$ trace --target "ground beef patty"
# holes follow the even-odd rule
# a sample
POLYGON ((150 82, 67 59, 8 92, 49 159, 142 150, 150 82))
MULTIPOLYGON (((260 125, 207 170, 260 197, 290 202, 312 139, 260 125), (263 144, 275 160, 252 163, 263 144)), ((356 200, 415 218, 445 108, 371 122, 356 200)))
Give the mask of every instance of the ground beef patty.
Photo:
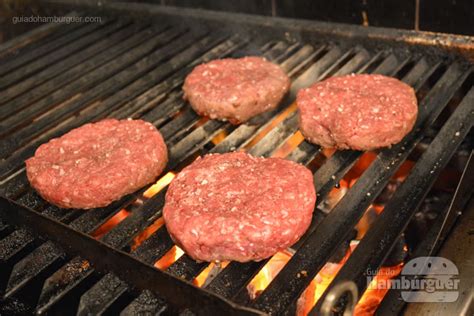
POLYGON ((306 167, 293 162, 278 158, 257 158, 241 152, 208 155, 195 161, 189 166, 183 169, 171 183, 167 192, 163 215, 168 230, 174 241, 191 257, 199 261, 232 260, 243 262, 253 260, 257 261, 271 256, 278 251, 285 249, 295 243, 302 235, 310 224, 316 198, 312 174, 306 167))
POLYGON ((160 132, 151 124, 141 120, 123 120, 107 119, 96 123, 86 124, 40 146, 33 157, 26 161, 27 176, 31 184, 43 198, 55 205, 65 208, 81 208, 86 209, 106 206, 125 195, 133 192, 147 184, 154 181, 167 164, 167 149, 160 132))
POLYGON ((289 89, 290 81, 288 77, 280 67, 260 57, 243 57, 245 58, 216 60, 198 66, 186 77, 183 87, 185 97, 196 112, 214 119, 228 120, 235 124, 246 121, 256 115, 275 108, 289 89))
POLYGON ((325 147, 344 149, 367 150, 388 146, 400 142, 405 135, 411 131, 417 118, 417 100, 414 90, 406 84, 396 79, 380 75, 350 75, 331 78, 313 85, 309 88, 300 90, 297 96, 297 103, 299 110, 300 128, 305 137, 310 141, 325 147))

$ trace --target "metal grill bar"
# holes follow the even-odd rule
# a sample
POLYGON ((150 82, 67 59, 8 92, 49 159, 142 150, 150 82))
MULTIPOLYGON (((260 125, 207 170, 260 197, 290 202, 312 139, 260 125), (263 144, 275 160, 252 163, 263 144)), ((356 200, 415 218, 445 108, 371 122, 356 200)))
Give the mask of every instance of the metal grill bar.
MULTIPOLYGON (((409 256, 408 260, 419 257, 430 256, 437 253, 442 243, 441 241, 446 239, 446 234, 443 234, 443 231, 448 232, 452 229, 456 221, 459 217, 465 205, 472 196, 472 189, 466 184, 474 182, 474 151, 472 151, 464 169, 462 176, 452 200, 445 207, 439 215, 435 222, 431 227, 426 237, 409 256)), ((402 289, 391 289, 384 298, 376 311, 381 315, 388 313, 400 313, 406 303, 401 298, 402 289)), ((414 280, 417 276, 404 276, 414 280)), ((400 274, 395 280, 400 280, 400 274)))
POLYGON ((46 205, 46 202, 38 196, 35 192, 31 191, 23 195, 18 201, 23 204, 22 205, 39 210, 43 209, 46 205))
MULTIPOLYGON (((111 64, 110 62, 101 67, 97 71, 89 73, 77 80, 72 84, 68 85, 67 89, 63 89, 53 93, 47 98, 35 103, 28 107, 26 111, 22 111, 21 115, 24 119, 28 119, 32 115, 36 115, 50 108, 51 106, 72 97, 82 90, 90 87, 99 80, 103 80, 108 75, 112 75, 135 62, 157 47, 157 45, 163 45, 178 35, 183 31, 170 30, 160 35, 156 36, 145 44, 137 48, 129 47, 127 49, 133 48, 132 50, 116 59, 111 64)), ((69 107, 63 107, 62 112, 70 113, 73 110, 69 107)), ((18 105, 12 104, 8 111, 13 111, 18 109, 18 105)), ((53 84, 62 79, 60 76, 51 82, 53 84)), ((3 149, 7 154, 11 148, 3 149)), ((146 37, 146 32, 140 35, 146 37)), ((136 41, 139 37, 136 37, 132 40, 136 41)), ((113 77, 107 81, 112 82, 113 77)), ((53 89, 50 85, 47 89, 53 89)), ((42 122, 46 122, 45 117, 42 122)), ((23 139, 21 144, 26 141, 23 139)), ((134 43, 132 41, 126 44, 134 43)), ((34 126, 38 129, 35 124, 34 126)), ((3 106, 0 110, 4 108, 3 106)), ((26 138, 30 139, 31 137, 26 138)))
POLYGON ((99 29, 99 25, 94 24, 84 27, 91 31, 84 36, 73 41, 69 44, 57 50, 55 50, 53 54, 49 54, 30 62, 25 65, 10 72, 0 84, 1 84, 0 88, 11 87, 13 84, 35 72, 39 71, 52 64, 80 50, 96 41, 100 40, 112 32, 121 28, 127 25, 127 22, 123 21, 119 21, 114 23, 106 23, 101 27, 99 29))
MULTIPOLYGON (((49 219, 37 213, 5 199, 0 197, 0 215, 17 225, 24 225, 37 228, 37 232, 48 237, 55 235, 54 241, 60 243, 65 247, 81 254, 85 258, 97 264, 101 269, 114 272, 122 278, 142 289, 148 289, 163 296, 170 302, 178 306, 188 306, 196 310, 197 305, 203 313, 220 311, 234 315, 261 315, 257 311, 238 306, 211 293, 203 290, 197 291, 189 284, 140 262, 125 253, 110 247, 93 239, 87 235, 70 229, 59 222, 49 219), (121 262, 120 267, 116 262, 121 262)), ((51 252, 58 251, 52 242, 47 242, 43 248, 43 256, 51 256, 51 252)))
POLYGON ((167 308, 163 300, 155 297, 151 292, 147 291, 143 291, 142 294, 121 312, 121 316, 146 315, 150 314, 155 315, 160 315, 166 312, 167 308))
MULTIPOLYGON (((178 288, 169 289, 163 296, 164 284, 175 286, 171 277, 141 263, 153 264, 174 246, 164 225, 131 252, 133 259, 116 250, 130 248, 135 237, 161 217, 166 188, 148 200, 141 198, 145 188, 107 207, 88 212, 60 209, 45 202, 30 188, 22 163, 42 143, 84 123, 106 117, 140 118, 153 122, 165 137, 171 155, 167 170, 178 171, 195 155, 210 152, 216 153, 244 149, 255 155, 270 156, 297 132, 297 115, 294 110, 284 111, 294 100, 298 90, 322 78, 353 72, 369 72, 396 75, 417 89, 436 79, 436 84, 422 101, 417 129, 401 144, 380 152, 377 158, 336 207, 327 215, 316 209, 309 232, 292 248, 296 251, 290 261, 252 305, 262 310, 275 313, 292 312, 295 300, 345 237, 334 232, 350 231, 362 213, 384 187, 390 177, 407 157, 469 74, 468 70, 446 59, 444 67, 437 58, 422 58, 393 50, 372 51, 359 46, 319 43, 310 45, 280 40, 264 41, 255 48, 253 34, 228 36, 228 29, 212 34, 204 27, 191 32, 167 19, 171 26, 156 27, 112 18, 102 25, 71 25, 72 37, 66 32, 51 32, 40 40, 23 46, 17 56, 10 55, 7 47, 0 63, 0 69, 11 69, 13 76, 7 78, 0 94, 1 137, 0 156, 5 158, 0 164, 1 193, 34 210, 64 223, 67 227, 24 209, 18 214, 3 214, 12 223, 31 223, 31 217, 46 225, 39 230, 58 229, 71 234, 67 239, 75 251, 65 251, 51 242, 60 236, 39 240, 28 231, 0 223, 0 246, 8 249, 0 258, 0 283, 4 301, 12 302, 34 288, 26 303, 38 313, 75 312, 78 303, 78 314, 96 314, 122 310, 124 315, 141 311, 173 313, 168 302, 181 306, 198 304, 194 296, 191 303, 168 297, 178 288), (279 108, 236 127, 226 123, 200 118, 181 99, 180 87, 186 74, 196 65, 205 61, 230 55, 236 57, 254 54, 263 55, 276 62, 294 79, 289 95, 279 108), (101 243, 77 232, 91 233, 124 208, 132 209, 132 213, 101 238, 101 243), (105 261, 97 263, 99 253, 86 253, 79 241, 107 254, 105 261), (216 146, 210 141, 222 131, 229 134, 216 146), (142 280, 145 275, 166 282, 158 286, 142 280), (307 270, 307 277, 298 279, 294 273, 307 270), (440 80, 435 76, 447 68, 440 80), (137 269, 129 275, 125 274, 126 269, 137 269), (131 204, 138 199, 143 205, 131 204), (121 265, 121 272, 114 265, 121 265)), ((207 285, 206 290, 248 305, 247 285, 268 260, 243 264, 232 262, 207 285)), ((318 190, 318 208, 325 201, 330 191, 360 157, 360 152, 340 150, 327 159, 315 172, 315 185, 318 190)), ((196 262, 184 254, 167 271, 190 282, 209 264, 196 262)), ((320 148, 303 140, 286 158, 308 165, 318 156, 320 148)), ((215 306, 214 298, 208 292, 180 285, 176 286, 189 294, 204 298, 210 305, 198 307, 250 312, 232 304, 215 306)), ((373 266, 379 265, 389 249, 381 250, 375 257, 368 259, 373 266)), ((346 273, 352 278, 362 278, 356 268, 346 273)), ((415 199, 419 201, 430 188, 427 184, 415 199)), ((404 229, 401 225, 391 238, 404 229)), ((351 257, 352 266, 360 263, 351 257)))
MULTIPOLYGON (((38 46, 38 44, 42 44, 59 35, 65 32, 64 28, 60 28, 65 26, 65 23, 50 23, 39 26, 25 33, 17 36, 9 41, 5 42, 0 45, 0 64, 7 60, 13 55, 17 55, 27 50, 38 46)), ((73 11, 65 15, 67 17, 76 17, 81 16, 81 14, 73 11)))
MULTIPOLYGON (((80 96, 76 100, 72 98, 73 101, 66 106, 62 106, 54 111, 42 116, 31 125, 9 136, 9 141, 6 146, 2 146, 4 156, 11 153, 11 149, 24 144, 33 137, 44 131, 48 126, 62 118, 66 115, 70 115, 82 109, 91 102, 96 101, 99 96, 105 93, 109 93, 122 86, 128 81, 134 81, 147 71, 152 67, 157 65, 186 47, 194 39, 194 35, 187 33, 173 45, 166 46, 161 49, 154 52, 150 55, 138 61, 138 62, 122 71, 113 77, 101 83, 92 89, 88 90, 87 94, 80 96)), ((168 43, 182 34, 180 31, 172 31, 161 37, 156 37, 161 45, 168 43)), ((57 94, 63 94, 62 90, 57 93, 52 93, 53 98, 57 94)), ((87 75, 81 78, 83 82, 88 79, 87 75)), ((96 71, 92 75, 96 76, 96 71)), ((74 85, 70 86, 75 89, 74 85)), ((154 48, 153 45, 150 50, 154 48)))
POLYGON ((125 294, 127 290, 127 285, 114 275, 109 273, 97 283, 88 291, 82 296, 79 305, 77 315, 98 315, 103 313, 113 304, 113 300, 110 300, 109 295, 113 297, 119 297, 125 294))
POLYGON ((2 251, 0 254, 0 281, 0 293, 3 293, 4 289, 4 285, 7 283, 10 272, 10 268, 11 264, 26 254, 31 251, 34 243, 34 238, 27 230, 21 229, 13 232, 9 235, 0 241, 0 248, 2 251))
POLYGON ((28 190, 30 186, 27 179, 26 174, 27 173, 21 173, 9 181, 0 186, 0 194, 8 198, 15 199, 17 198, 27 190, 28 190))
MULTIPOLYGON (((163 197, 164 192, 159 195, 159 197, 151 200, 138 210, 137 210, 111 231, 104 236, 103 241, 115 247, 120 247, 130 241, 134 235, 151 223, 154 219, 162 213, 160 212, 154 214, 156 210, 160 210, 164 200, 163 197)), ((58 284, 51 282, 47 283, 47 287, 43 288, 42 295, 40 298, 39 310, 44 311, 51 307, 51 306, 60 296, 65 294, 58 291, 58 284)), ((79 282, 83 280, 94 271, 90 269, 84 269, 68 274, 79 282)), ((77 271, 70 268, 70 265, 75 266, 74 262, 80 259, 76 258, 61 269, 67 271, 77 271)), ((93 213, 88 213, 79 219, 84 219, 78 223, 82 224, 91 222, 87 215, 93 213)), ((71 286, 70 286, 64 290, 71 291, 71 286)), ((73 287, 74 287, 80 283, 72 283, 73 287)), ((60 272, 61 270, 58 270, 57 274, 65 274, 60 272)), ((100 308, 96 302, 95 307, 100 308)), ((107 301, 103 297, 104 302, 107 301)), ((49 279, 54 279, 54 276, 49 279)))
POLYGON ((420 124, 425 122, 429 114, 431 118, 430 122, 435 119, 463 81, 467 75, 462 73, 458 66, 451 66, 430 93, 421 103, 417 124, 412 133, 401 144, 395 145, 391 150, 383 150, 379 156, 358 180, 354 186, 323 221, 318 225, 318 229, 313 232, 303 244, 299 251, 292 257, 288 263, 256 301, 254 307, 268 311, 282 311, 292 304, 298 297, 335 250, 335 245, 339 245, 345 238, 344 232, 349 232, 355 225, 369 205, 383 188, 392 174, 408 155, 410 151, 423 135, 419 132, 420 124), (308 278, 296 278, 297 273, 304 270, 308 273, 308 278), (428 103, 431 107, 429 113, 427 107, 428 103), (315 250, 314 245, 320 245, 315 250))
MULTIPOLYGON (((6 297, 12 296, 26 284, 30 283, 37 279, 37 275, 53 264, 58 263, 60 258, 64 256, 64 253, 52 250, 49 257, 43 257, 41 254, 43 253, 42 248, 46 245, 44 244, 25 257, 22 261, 15 265, 12 272, 19 276, 16 280, 12 280, 12 285, 10 290, 6 295, 6 297), (29 270, 30 265, 34 267, 29 270)), ((98 212, 89 212, 71 222, 71 227, 80 230, 78 231, 92 232, 103 222, 108 219, 117 208, 117 203, 115 203, 107 208, 95 210, 98 212)), ((21 247, 25 247, 26 245, 22 243, 21 247)))
MULTIPOLYGON (((100 27, 100 25, 94 24, 86 25, 88 24, 71 24, 64 26, 59 38, 44 44, 39 47, 18 56, 14 56, 6 62, 0 65, 0 75, 4 75, 25 64, 37 58, 39 58, 50 52, 60 48, 61 47, 92 31, 96 28, 100 27)), ((1 78, 5 81, 1 81, 0 87, 5 88, 9 84, 7 76, 1 78)))
MULTIPOLYGON (((326 168, 331 167, 331 163, 325 163, 322 167, 318 169, 318 172, 321 171, 319 175, 315 174, 315 183, 316 189, 327 183, 333 181, 338 181, 342 178, 343 174, 341 171, 339 175, 341 177, 334 179, 334 173, 330 175, 326 168)), ((301 238, 299 242, 292 247, 294 249, 299 249, 304 241, 307 235, 313 230, 317 223, 319 223, 321 218, 320 219, 319 213, 315 212, 314 217, 312 224, 305 235, 301 238)), ((385 61, 380 64, 374 72, 388 70, 389 72, 389 68, 385 65, 392 64, 395 68, 395 64, 388 58, 388 62, 385 61)), ((244 299, 246 296, 246 288, 242 288, 238 293, 234 294, 234 297, 244 299)), ((344 171, 349 169, 353 162, 349 161, 348 165, 343 164, 338 167, 342 168, 344 171)), ((317 197, 324 201, 329 191, 323 192, 317 197)), ((344 67, 349 72, 357 70, 350 67, 344 67)), ((335 72, 340 75, 345 74, 339 71, 335 72)), ((352 60, 351 58, 347 64, 352 64, 352 60)), ((328 75, 332 72, 327 72, 323 75, 328 75)), ((394 71, 392 68, 391 70, 393 73, 394 71)), ((320 201, 319 204, 323 204, 320 201)), ((326 259, 329 260, 329 257, 326 259)))
MULTIPOLYGON (((470 89, 468 93, 417 163, 402 185, 397 191, 376 222, 366 234, 346 263, 335 277, 334 282, 351 279, 355 281, 360 293, 364 292, 367 285, 366 279, 368 271, 376 271, 390 252, 398 238, 408 224, 409 220, 415 213, 423 199, 427 195, 426 187, 431 187, 438 176, 464 138, 473 126, 474 118, 473 106, 474 102, 474 89, 470 89)), ((317 314, 320 304, 312 311, 312 315, 317 314)))
MULTIPOLYGON (((170 271, 175 272, 182 272, 181 275, 184 273, 187 279, 192 279, 208 264, 203 264, 197 265, 186 256, 184 256, 176 263, 170 269, 170 271)), ((154 252, 155 261, 156 260, 168 250, 172 245, 172 243, 168 236, 169 244, 168 242, 169 247, 162 248, 161 255, 155 251, 154 252)), ((117 295, 113 295, 116 293, 111 292, 106 294, 110 295, 110 300, 114 300, 117 299, 117 295)), ((191 139, 195 139, 197 137, 191 137, 191 139)), ((195 130, 192 134, 196 134, 195 130)), ((142 249, 139 246, 138 250, 142 249)), ((148 258, 141 258, 146 260, 148 258)), ((181 155, 175 155, 178 157, 181 155)), ((160 231, 156 235, 158 236, 160 231)), ((99 308, 101 306, 96 306, 99 308)), ((148 239, 152 240, 153 238, 148 239)), ((101 288, 103 289, 103 285, 101 288)), ((162 197, 159 198, 162 199, 162 197)), ((91 302, 88 303, 91 304, 91 302)), ((174 159, 169 159, 172 160, 174 159)))
POLYGON ((50 276, 45 280, 41 292, 36 309, 37 314, 51 313, 71 310, 71 303, 68 307, 68 297, 72 297, 74 302, 74 297, 80 295, 85 290, 83 287, 87 288, 92 283, 96 282, 98 278, 93 274, 94 270, 90 266, 89 262, 79 257, 75 257, 65 265, 58 269, 50 276))
MULTIPOLYGON (((89 87, 91 83, 96 82, 93 80, 99 80, 110 71, 114 70, 113 65, 105 66, 105 64, 129 50, 133 49, 138 45, 149 39, 150 36, 157 35, 157 29, 154 33, 151 28, 144 30, 136 30, 133 35, 121 42, 116 44, 87 61, 83 62, 76 66, 69 68, 65 71, 51 80, 43 83, 35 87, 25 95, 20 95, 9 101, 8 106, 11 108, 22 108, 26 104, 30 105, 21 113, 21 117, 14 120, 11 116, 6 118, 2 123, 7 129, 15 126, 19 123, 16 121, 26 120, 33 115, 40 113, 48 108, 46 103, 41 103, 37 106, 35 102, 55 91, 56 88, 62 87, 81 76, 85 76, 89 71, 99 68, 102 74, 93 76, 89 75, 86 80, 82 80, 83 86, 76 85, 76 88, 83 89, 89 87)), ((78 58, 77 54, 72 56, 73 61, 78 58)), ((21 84, 11 87, 12 91, 21 84)), ((115 40, 112 36, 108 41, 115 40)), ((55 99, 47 101, 50 103, 55 99)), ((48 68, 45 72, 49 72, 48 68)), ((119 62, 116 66, 120 64, 120 59, 119 62)))
MULTIPOLYGON (((100 38, 101 32, 95 32, 91 34, 90 38, 98 37, 101 40, 81 50, 80 53, 72 54, 34 75, 25 79, 11 87, 1 92, 0 97, 0 103, 5 103, 20 94, 37 86, 54 77, 64 73, 66 68, 70 72, 70 68, 96 57, 112 46, 115 46, 137 33, 143 28, 143 26, 134 24, 128 25, 121 25, 125 23, 114 23, 110 27, 98 31, 103 31, 105 38, 100 38)), ((84 73, 84 63, 81 68, 84 73)), ((94 42, 96 39, 92 39, 94 42)))
MULTIPOLYGON (((170 267, 171 272, 177 271, 182 275, 186 275, 189 279, 193 279, 195 277, 204 269, 206 265, 192 263, 188 256, 183 256, 180 260, 170 267)), ((198 132, 198 137, 205 137, 205 141, 201 141, 201 144, 207 143, 212 136, 217 132, 212 126, 208 127, 211 132, 211 134, 205 132, 206 124, 202 126, 203 129, 201 131, 201 127, 195 130, 190 136, 197 132, 198 132)), ((183 155, 183 153, 177 153, 170 150, 170 161, 174 161, 183 155)), ((188 145, 182 145, 187 146, 183 152, 187 152, 191 149, 188 145)), ((187 139, 183 139, 181 143, 188 144, 187 139)), ((218 123, 217 127, 222 126, 222 123, 218 123)), ((195 135, 190 139, 196 139, 195 135)), ((172 167, 175 163, 172 163, 172 167)), ((279 58, 275 56, 274 58, 279 58)), ((192 143, 196 143, 195 141, 192 143)))
MULTIPOLYGON (((231 262, 228 267, 217 276, 209 285, 210 288, 219 288, 220 293, 228 297, 242 297, 244 292, 246 291, 246 286, 250 281, 269 260, 264 260, 256 263, 240 264, 242 263, 231 262), (223 282, 225 284, 231 284, 230 286, 222 287, 223 282), (221 290, 223 288, 227 289, 225 291, 221 290), (232 278, 232 282, 228 281, 232 278)), ((310 67, 300 78, 306 79, 311 78, 311 81, 307 81, 305 84, 301 81, 296 80, 294 84, 299 89, 304 86, 308 86, 310 82, 319 80, 330 73, 329 71, 322 72, 319 78, 310 77, 311 74, 317 73, 315 67, 310 67)), ((344 69, 349 72, 356 70, 359 65, 359 56, 355 59, 350 59, 346 64, 342 64, 344 69), (351 67, 347 65, 353 65, 351 67)), ((252 151, 259 151, 259 146, 265 146, 266 144, 265 138, 272 133, 271 132, 254 147, 253 146, 252 151)), ((316 218, 318 213, 316 211, 315 216, 316 218)))
POLYGON ((15 264, 10 275, 4 295, 2 299, 7 299, 11 297, 15 294, 30 282, 44 277, 49 269, 54 269, 65 255, 56 245, 49 241, 42 244, 27 256, 15 264))

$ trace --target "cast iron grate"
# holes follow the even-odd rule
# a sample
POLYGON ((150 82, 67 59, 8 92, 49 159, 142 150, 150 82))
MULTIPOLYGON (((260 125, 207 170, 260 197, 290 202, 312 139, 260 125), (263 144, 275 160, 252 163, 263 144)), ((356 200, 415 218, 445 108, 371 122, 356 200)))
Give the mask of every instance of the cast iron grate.
POLYGON ((327 42, 255 38, 250 34, 211 29, 205 25, 166 22, 156 23, 107 16, 98 24, 76 24, 49 28, 39 36, 33 31, 29 43, 12 52, 11 45, 0 46, 0 174, 2 195, 0 213, 0 313, 76 313, 81 315, 120 312, 125 316, 142 312, 159 313, 226 311, 232 313, 294 313, 296 301, 321 268, 350 236, 353 228, 450 102, 456 104, 441 129, 386 206, 375 227, 368 232, 335 280, 351 279, 363 292, 366 268, 375 269, 382 265, 412 216, 442 170, 471 129, 474 117, 474 95, 472 69, 469 63, 459 59, 408 53, 388 47, 377 49, 327 42), (297 91, 318 80, 352 72, 378 73, 394 76, 413 86, 418 92, 420 111, 416 127, 400 144, 377 152, 377 157, 337 205, 326 215, 321 209, 330 192, 364 153, 352 151, 340 151, 326 158, 318 147, 303 141, 284 154, 287 158, 308 165, 317 159, 324 161, 315 171, 315 185, 318 190, 317 208, 311 228, 293 248, 293 256, 271 283, 255 300, 249 300, 246 286, 268 260, 244 264, 232 262, 201 290, 188 284, 208 267, 208 263, 197 263, 184 254, 163 273, 152 266, 175 246, 162 225, 137 247, 132 246, 136 237, 160 220, 166 188, 149 198, 144 197, 145 188, 105 208, 89 211, 60 209, 45 202, 29 186, 24 169, 24 160, 32 155, 39 145, 85 123, 107 117, 145 119, 158 127, 166 140, 170 155, 168 171, 177 172, 199 154, 224 152, 241 149, 260 156, 272 156, 287 145, 297 132, 297 118, 293 102, 297 91), (185 75, 198 64, 218 57, 256 55, 263 56, 281 65, 293 79, 290 94, 278 109, 238 126, 198 117, 182 99, 180 88, 185 75), (96 240, 90 237, 105 223, 126 208, 131 214, 96 240))

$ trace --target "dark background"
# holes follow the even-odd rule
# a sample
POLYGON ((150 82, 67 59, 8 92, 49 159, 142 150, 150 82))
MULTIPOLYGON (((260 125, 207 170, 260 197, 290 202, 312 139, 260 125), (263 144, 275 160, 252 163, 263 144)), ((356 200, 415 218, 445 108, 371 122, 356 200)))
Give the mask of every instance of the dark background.
MULTIPOLYGON (((211 10, 294 18, 325 21, 394 28, 405 29, 415 29, 427 31, 468 35, 474 35, 474 0, 127 0, 131 2, 137 2, 184 7, 199 8, 211 10)), ((12 25, 12 16, 49 15, 54 15, 49 8, 41 7, 36 0, 0 0, 0 43, 16 36, 35 27, 35 24, 22 24, 12 25)), ((99 0, 104 2, 113 0, 99 0)))
MULTIPOLYGON (((233 0, 224 0, 220 1, 212 0, 138 0, 137 2, 142 2, 177 6, 199 8, 222 11, 238 12, 271 16, 311 19, 323 21, 347 23, 406 29, 415 29, 416 11, 416 0, 233 0)), ((474 0, 419 0, 419 30, 469 35, 474 35, 474 0)))

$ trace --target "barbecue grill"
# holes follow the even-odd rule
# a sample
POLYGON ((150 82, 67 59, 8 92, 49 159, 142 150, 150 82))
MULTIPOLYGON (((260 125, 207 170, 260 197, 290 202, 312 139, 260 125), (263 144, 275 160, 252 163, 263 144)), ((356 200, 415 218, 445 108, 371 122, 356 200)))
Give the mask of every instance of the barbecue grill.
MULTIPOLYGON (((50 1, 47 5, 70 9, 68 16, 101 16, 101 23, 45 24, 0 46, 0 184, 0 314, 162 314, 295 314, 298 300, 325 264, 339 260, 338 252, 346 252, 348 242, 354 238, 353 229, 406 161, 414 161, 412 167, 385 203, 384 207, 309 314, 339 312, 356 304, 367 287, 367 272, 385 265, 404 241, 400 238, 448 165, 461 161, 454 187, 438 205, 436 218, 415 249, 410 249, 408 256, 426 256, 436 253, 470 198, 474 170, 472 156, 472 126, 474 119, 473 57, 474 41, 468 37, 435 34, 256 16, 139 4, 106 3, 99 6, 50 1), (104 208, 89 211, 61 209, 47 203, 30 187, 25 174, 24 163, 39 145, 76 127, 105 117, 142 119, 153 123, 162 133, 169 149, 169 163, 163 177, 168 172, 176 173, 199 155, 240 150, 259 156, 279 155, 312 167, 318 195, 317 207, 309 230, 291 250, 291 258, 256 298, 249 298, 248 285, 269 261, 244 263, 232 262, 198 285, 192 281, 210 268, 208 263, 194 261, 184 253, 163 270, 153 266, 175 249, 161 218, 167 181, 158 181, 154 190, 147 187, 104 208), (294 101, 297 90, 319 80, 352 72, 383 74, 396 77, 414 87, 419 100, 419 115, 415 128, 401 143, 374 153, 375 157, 339 201, 328 209, 327 201, 333 190, 366 154, 348 150, 329 153, 299 138, 294 101), (237 57, 259 54, 280 65, 292 79, 291 91, 279 108, 238 126, 199 117, 182 98, 181 87, 184 77, 199 63, 228 56, 237 57)), ((397 291, 390 291, 379 307, 379 313, 399 313, 405 306, 397 291)), ((465 215, 472 217, 472 207, 465 215)))

